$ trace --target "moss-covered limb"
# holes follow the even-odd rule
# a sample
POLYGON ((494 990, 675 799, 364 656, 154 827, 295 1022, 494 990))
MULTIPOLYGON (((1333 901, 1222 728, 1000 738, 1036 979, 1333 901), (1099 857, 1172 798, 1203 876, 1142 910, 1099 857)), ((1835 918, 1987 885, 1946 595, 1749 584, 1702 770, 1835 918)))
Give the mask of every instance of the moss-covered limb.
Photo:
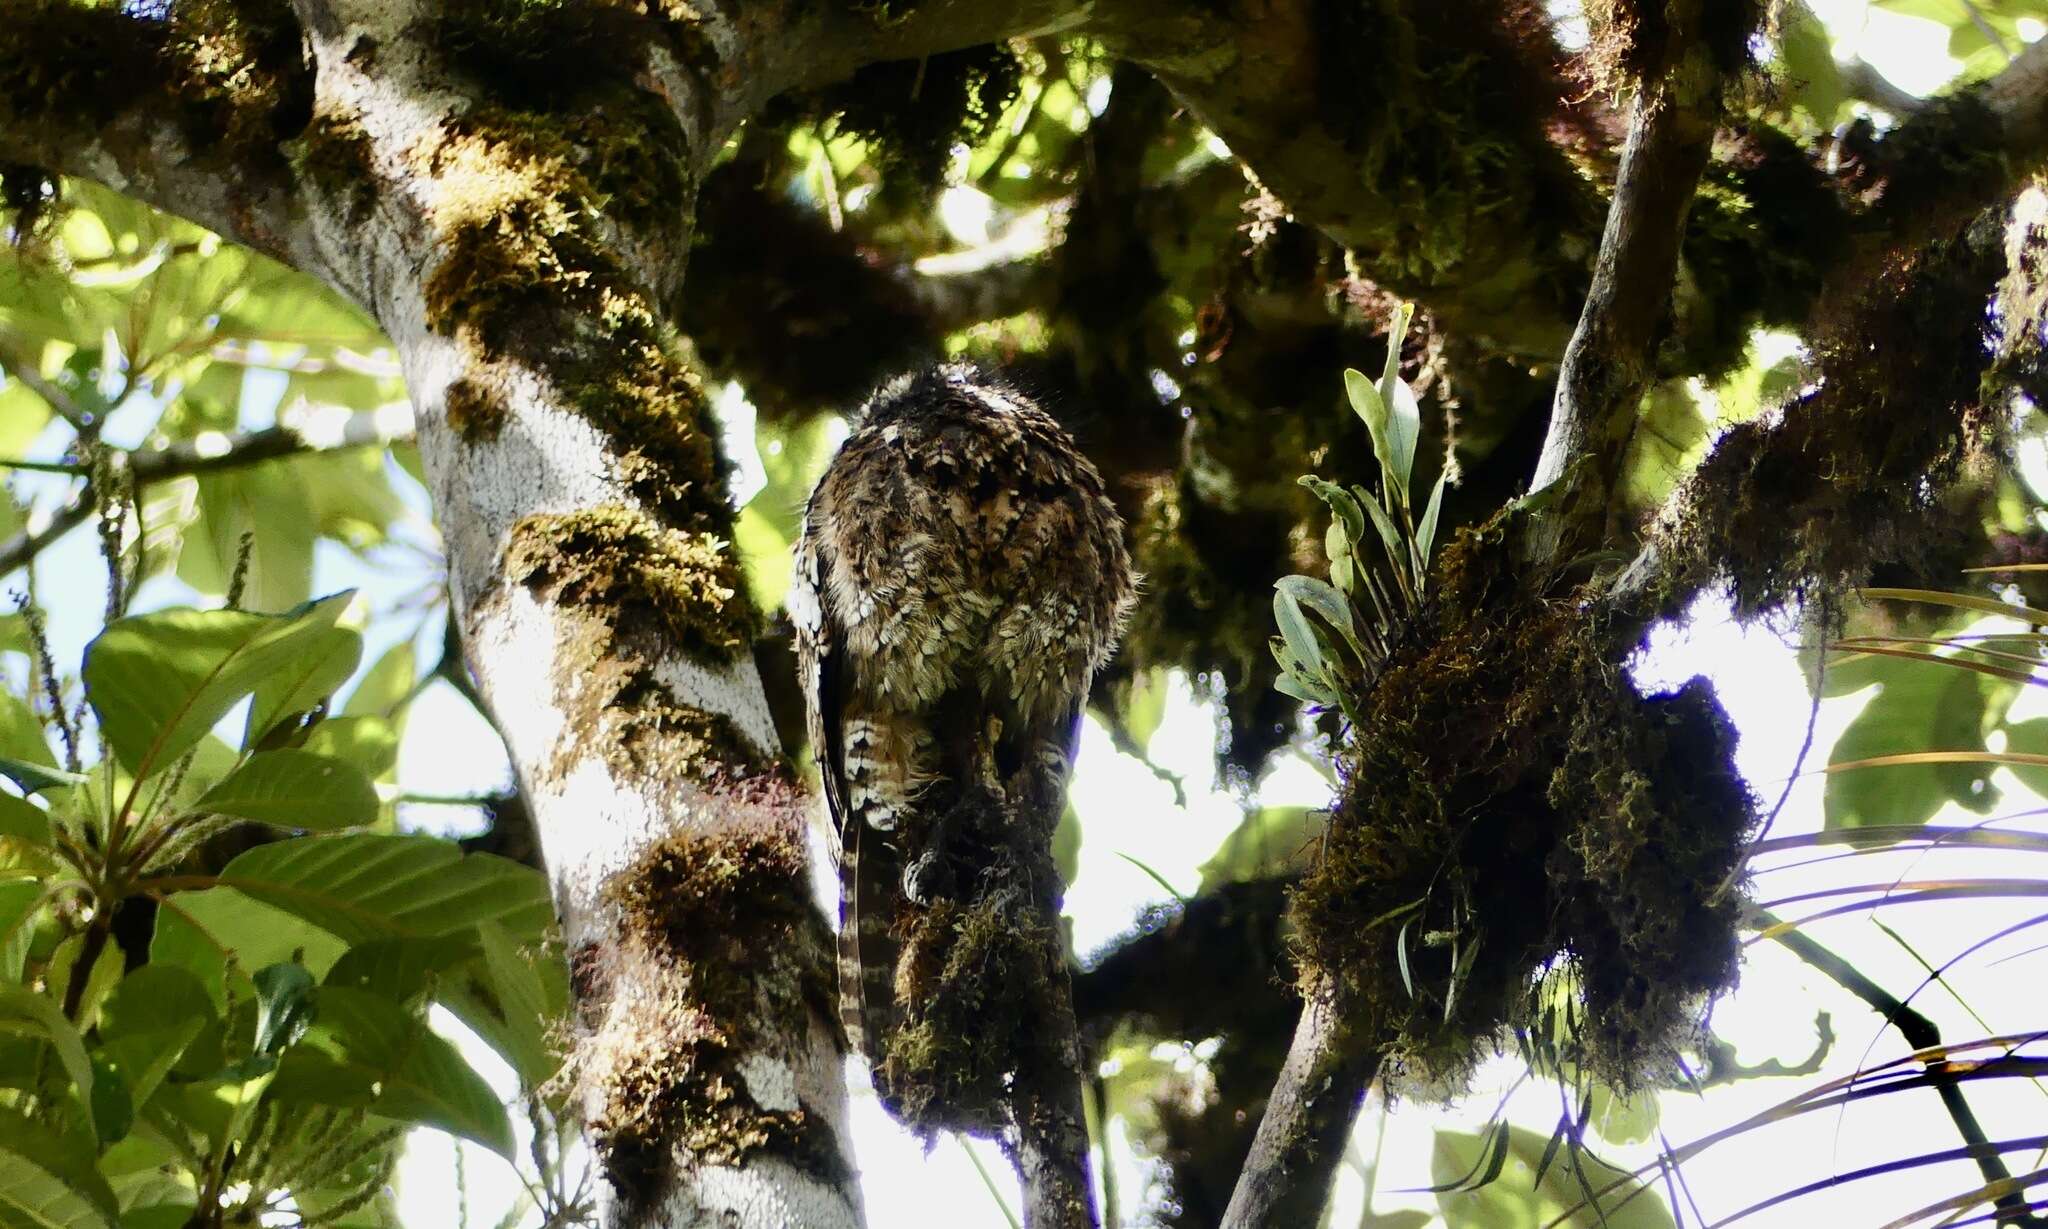
POLYGON ((1219 134, 1293 212, 1353 251, 1373 281, 1427 304, 1450 331, 1475 336, 1524 357, 1552 358, 1561 351, 1585 284, 1585 265, 1598 231, 1598 199, 1549 132, 1580 123, 1561 101, 1584 93, 1566 82, 1541 5, 1467 0, 1450 3, 1372 3, 1367 0, 1293 0, 1253 11, 1207 6, 1161 6, 1135 1, 1097 8, 1096 25, 1115 50, 1154 71, 1200 119, 1219 134))
POLYGON ((614 941, 582 951, 575 963, 579 1029, 567 1073, 579 1089, 608 1179, 629 1208, 650 1206, 677 1169, 738 1166, 764 1154, 779 1155, 829 1185, 844 1184, 843 1148, 832 1136, 831 1116, 785 1089, 755 1087, 746 1061, 768 1042, 762 1022, 829 1018, 830 939, 808 896, 800 796, 786 789, 735 805, 748 813, 716 834, 679 833, 657 840, 604 886, 605 902, 619 920, 614 941))
POLYGON ((1562 483, 1536 548, 1546 557, 1568 557, 1601 545, 1639 416, 1641 398, 1656 371, 1656 345, 1665 332, 1688 211, 1709 157, 1730 69, 1722 67, 1723 49, 1689 26, 1702 25, 1706 4, 1646 5, 1614 0, 1607 25, 1638 49, 1655 42, 1639 62, 1624 54, 1620 62, 1638 74, 1627 137, 1588 295, 1560 369, 1548 433, 1531 485, 1534 490, 1562 483))
POLYGON ((898 833, 906 848, 926 848, 941 869, 924 879, 923 900, 899 899, 890 934, 901 950, 894 983, 894 1021, 881 1041, 882 1059, 874 1079, 884 1103, 901 1122, 927 1138, 944 1129, 999 1137, 1020 1172, 1030 1224, 1079 1229, 1096 1224, 1081 1090, 1084 1065, 1059 919, 1062 884, 1052 857, 1052 837, 1064 799, 1064 779, 1029 764, 1002 780, 967 788, 950 801, 940 827, 898 833))
POLYGON ((0 17, 8 36, 0 42, 0 160, 98 181, 301 267, 317 267, 280 147, 305 125, 310 107, 310 72, 300 59, 297 28, 283 0, 187 0, 161 7, 90 4, 80 0, 3 0, 0 17))
POLYGON ((1940 542, 1942 493, 2001 417, 1985 398, 1985 376, 1992 363, 1985 308, 2007 271, 2002 219, 1993 213, 1957 237, 1936 243, 1892 266, 1812 340, 1810 379, 1780 414, 1731 429, 1671 501, 1653 531, 1650 548, 1615 585, 1615 598, 1644 606, 1645 613, 1677 610, 1708 584, 1725 581, 1745 615, 1860 583, 1878 563, 1914 565, 1940 542))

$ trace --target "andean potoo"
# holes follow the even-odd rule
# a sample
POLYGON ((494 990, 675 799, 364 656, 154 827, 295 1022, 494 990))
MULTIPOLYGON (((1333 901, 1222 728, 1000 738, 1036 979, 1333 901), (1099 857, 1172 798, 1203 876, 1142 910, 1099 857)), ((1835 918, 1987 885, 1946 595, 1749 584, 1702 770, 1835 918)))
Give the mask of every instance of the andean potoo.
POLYGON ((881 1049, 895 1013, 901 921, 939 896, 973 893, 965 878, 989 871, 990 850, 974 848, 963 813, 978 808, 1049 842, 1061 811, 1083 704, 1093 675, 1107 660, 1132 597, 1133 581, 1121 523, 1098 472, 1055 419, 1023 394, 974 367, 949 365, 892 380, 869 399, 810 498, 796 551, 790 603, 812 744, 839 845, 841 900, 839 967, 841 1010, 851 1045, 881 1070, 881 1049))

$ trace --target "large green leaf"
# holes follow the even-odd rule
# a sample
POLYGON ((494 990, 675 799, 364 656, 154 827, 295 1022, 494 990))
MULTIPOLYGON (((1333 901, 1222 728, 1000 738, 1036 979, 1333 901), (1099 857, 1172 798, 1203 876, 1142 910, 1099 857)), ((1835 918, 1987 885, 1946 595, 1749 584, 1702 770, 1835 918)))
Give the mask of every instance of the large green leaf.
POLYGON ((87 649, 84 673, 87 695, 117 759, 132 773, 142 778, 169 764, 194 745, 241 700, 277 671, 289 670, 302 655, 315 650, 343 612, 350 594, 340 594, 308 605, 285 616, 270 616, 223 610, 174 609, 122 619, 110 624, 87 649))
POLYGON ((242 744, 245 750, 255 746, 281 722, 307 712, 327 702, 336 690, 353 674, 362 656, 362 637, 354 628, 331 626, 323 628, 289 664, 262 681, 255 690, 242 744))
MULTIPOLYGON (((1531 1229, 1551 1223, 1581 1201, 1580 1179, 1571 1172, 1574 1161, 1585 1168, 1584 1180, 1596 1191, 1622 1175, 1582 1151, 1572 1158, 1561 1145, 1547 1166, 1542 1163, 1550 1143, 1548 1136, 1510 1125, 1502 1142, 1495 1133, 1476 1135, 1441 1130, 1436 1133, 1430 1162, 1435 1186, 1464 1185, 1472 1189, 1442 1189, 1436 1198, 1448 1229, 1531 1229), (1476 1181, 1497 1163, 1496 1177, 1480 1186, 1476 1181), (1531 1183, 1541 1169, 1541 1183, 1531 1183)), ((1604 1224, 1609 1229, 1672 1229, 1674 1221, 1656 1190, 1637 1192, 1636 1183, 1628 1181, 1600 1201, 1602 1210, 1597 1216, 1590 1207, 1582 1208, 1568 1223, 1576 1225, 1604 1224)))
POLYGON ((27 914, 43 899, 44 884, 35 880, 0 881, 0 981, 19 982, 22 977, 27 954, 34 935, 35 923, 27 914))
MULTIPOLYGON (((2012 685, 1971 671, 1930 662, 1889 659, 1867 668, 1882 681, 1880 691, 1837 739, 1828 762, 1837 765, 1876 756, 1929 751, 1982 749, 1988 723, 1994 721, 1993 696, 1999 713, 2012 696, 2012 685)), ((1862 768, 1830 773, 1825 784, 1825 821, 1828 828, 1925 823, 1951 800, 1980 813, 1996 802, 1989 765, 1939 764, 1862 768)))
POLYGON ((183 968, 198 978, 217 1010, 225 1010, 228 959, 232 956, 244 988, 250 974, 265 966, 296 958, 317 976, 325 973, 346 948, 341 940, 296 916, 227 887, 174 893, 159 912, 150 951, 151 962, 183 968))
POLYGON ((411 639, 401 639, 378 657, 351 692, 340 712, 346 716, 391 717, 413 689, 416 679, 414 647, 411 639))
POLYGON ((360 768, 342 760, 299 750, 279 750, 258 753, 199 800, 198 809, 289 828, 327 830, 368 825, 377 818, 379 801, 373 785, 360 768))
POLYGON ((276 461, 249 467, 203 474, 198 478, 197 522, 185 530, 178 571, 181 580, 204 593, 224 593, 246 535, 252 545, 242 605, 252 610, 283 611, 304 600, 310 591, 315 523, 306 488, 293 480, 288 468, 276 461))
POLYGON ((439 936, 374 939, 351 946, 330 968, 322 985, 365 990, 395 1002, 409 1003, 426 995, 440 980, 453 980, 462 967, 482 955, 482 946, 473 929, 439 936))
POLYGON ((118 1206, 111 1188, 93 1165, 90 1151, 54 1134, 10 1109, 0 1109, 0 1225, 10 1229, 109 1229, 118 1223, 118 1206))
POLYGON ((349 763, 373 780, 384 780, 390 777, 396 765, 400 738, 395 721, 375 716, 344 716, 321 721, 308 732, 299 750, 309 754, 329 757, 349 763))
POLYGON ((491 921, 501 922, 518 942, 537 942, 554 916, 548 886, 538 871, 489 854, 465 854, 455 843, 430 836, 367 833, 291 839, 261 846, 236 857, 221 873, 219 882, 293 914, 351 943, 388 936, 437 935, 491 921))
POLYGON ((555 1026, 566 1014, 568 1003, 567 970, 558 947, 538 950, 515 943, 502 925, 490 923, 478 928, 484 954, 476 981, 459 984, 447 998, 449 1007, 512 1065, 526 1088, 542 1087, 555 1073, 561 1059, 553 1040, 555 1026))
POLYGON ((1220 843, 1215 853, 1201 868, 1201 890, 1207 891, 1223 883, 1247 881, 1307 869, 1327 825, 1322 812, 1299 806, 1274 806, 1254 811, 1220 843))
POLYGON ((100 1053, 121 1073, 137 1106, 145 1103, 196 1037, 214 1018, 213 1008, 202 983, 190 971, 173 965, 150 963, 135 969, 118 985, 102 1007, 98 1027, 100 1053))
POLYGON ((0 689, 0 755, 11 759, 53 767, 57 767, 57 761, 51 751, 41 723, 28 703, 5 689, 0 689))
POLYGON ((31 1037, 50 1044, 77 1091, 81 1103, 91 1107, 94 1071, 79 1031, 50 998, 20 986, 0 985, 0 1031, 31 1037))
POLYGON ((479 1143, 510 1159, 513 1141, 509 1120, 495 1093, 448 1042, 430 1030, 423 1019, 400 1004, 367 990, 325 985, 316 992, 316 1021, 302 1042, 288 1051, 268 1092, 277 1101, 365 1108, 384 1116, 433 1126, 479 1143))

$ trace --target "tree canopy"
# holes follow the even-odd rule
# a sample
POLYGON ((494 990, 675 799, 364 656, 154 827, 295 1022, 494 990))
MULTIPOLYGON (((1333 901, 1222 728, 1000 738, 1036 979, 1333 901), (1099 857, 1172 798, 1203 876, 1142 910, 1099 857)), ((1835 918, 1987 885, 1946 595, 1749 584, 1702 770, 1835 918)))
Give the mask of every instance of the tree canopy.
MULTIPOLYGON (((391 1170, 408 1129, 437 1128, 522 1167, 529 1213, 549 1224, 862 1224, 803 731, 784 600, 802 503, 863 396, 888 374, 948 357, 998 366, 1070 428, 1122 511, 1144 593, 1090 704, 1092 728, 1142 764, 1170 710, 1213 714, 1215 779, 1243 813, 1188 894, 1141 864, 1173 896, 1072 971, 1091 1118, 1153 1164, 1148 1215, 1166 1225, 1317 1224, 1365 1098, 1443 1099, 1506 1050, 1567 1103, 1549 1137, 1506 1119, 1442 1142, 1433 1178, 1448 1223, 1705 1223, 1671 1178, 1601 1167, 1660 1088, 1744 1078, 1706 1021, 1752 946, 1770 938, 1888 1021, 1918 1057, 1869 1072, 1939 1096, 1951 1158, 1984 1182, 1957 1202, 2023 1224, 2038 1183, 1971 1112, 1968 1082, 2041 1075, 2024 1044, 1967 1042, 1830 948, 1751 879, 1775 855, 2039 848, 2038 835, 1953 822, 2040 782, 2048 725, 2023 699, 2039 681, 2045 493, 2026 479, 2040 447, 2048 68, 2043 1, 1282 0, 1278 3, 847 0, 0 0, 0 466, 0 575, 20 596, 0 625, 0 1226, 392 1225, 391 1170), (1831 745, 1817 832, 1775 829, 1791 791, 1738 772, 1735 725, 1705 678, 1656 692, 1632 677, 1648 637, 1715 600, 1799 634, 1812 703, 1882 687, 1831 745), (457 698, 503 740, 507 784, 443 798, 400 771, 400 746, 431 746, 430 697, 457 698), (1941 38, 1954 72, 1904 89, 1852 53, 1848 9, 1941 38), (1327 806, 1260 805, 1260 782, 1304 759, 1330 780, 1327 806), (517 1096, 493 1089, 441 1009, 509 1067, 517 1096), (458 841, 426 818, 450 804, 478 817, 458 841)), ((955 1029, 934 1052, 927 1126, 963 1120, 998 1030, 955 1029)), ((974 1020, 1008 953, 961 922, 951 932, 943 1019, 974 1020)), ((1902 873, 1896 896, 1960 902, 2038 896, 2038 881, 1902 873)), ((1055 850, 1069 879, 1090 826, 1071 809, 1055 850)))

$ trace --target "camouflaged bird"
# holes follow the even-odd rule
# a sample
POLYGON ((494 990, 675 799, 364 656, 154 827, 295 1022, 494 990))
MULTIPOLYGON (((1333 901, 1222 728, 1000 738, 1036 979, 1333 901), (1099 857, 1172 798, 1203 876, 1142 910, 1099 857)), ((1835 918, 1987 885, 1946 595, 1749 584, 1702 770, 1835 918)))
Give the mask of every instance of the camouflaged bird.
POLYGON ((1099 474, 1056 421, 1025 396, 976 368, 950 365, 893 380, 871 397, 810 498, 799 539, 789 600, 811 739, 839 844, 841 1010, 851 1046, 881 1068, 880 1046, 894 1016, 899 941, 890 934, 897 910, 917 907, 948 882, 947 814, 974 794, 1051 812, 1030 815, 1051 839, 1091 678, 1110 656, 1134 589, 1121 523, 1099 474))

